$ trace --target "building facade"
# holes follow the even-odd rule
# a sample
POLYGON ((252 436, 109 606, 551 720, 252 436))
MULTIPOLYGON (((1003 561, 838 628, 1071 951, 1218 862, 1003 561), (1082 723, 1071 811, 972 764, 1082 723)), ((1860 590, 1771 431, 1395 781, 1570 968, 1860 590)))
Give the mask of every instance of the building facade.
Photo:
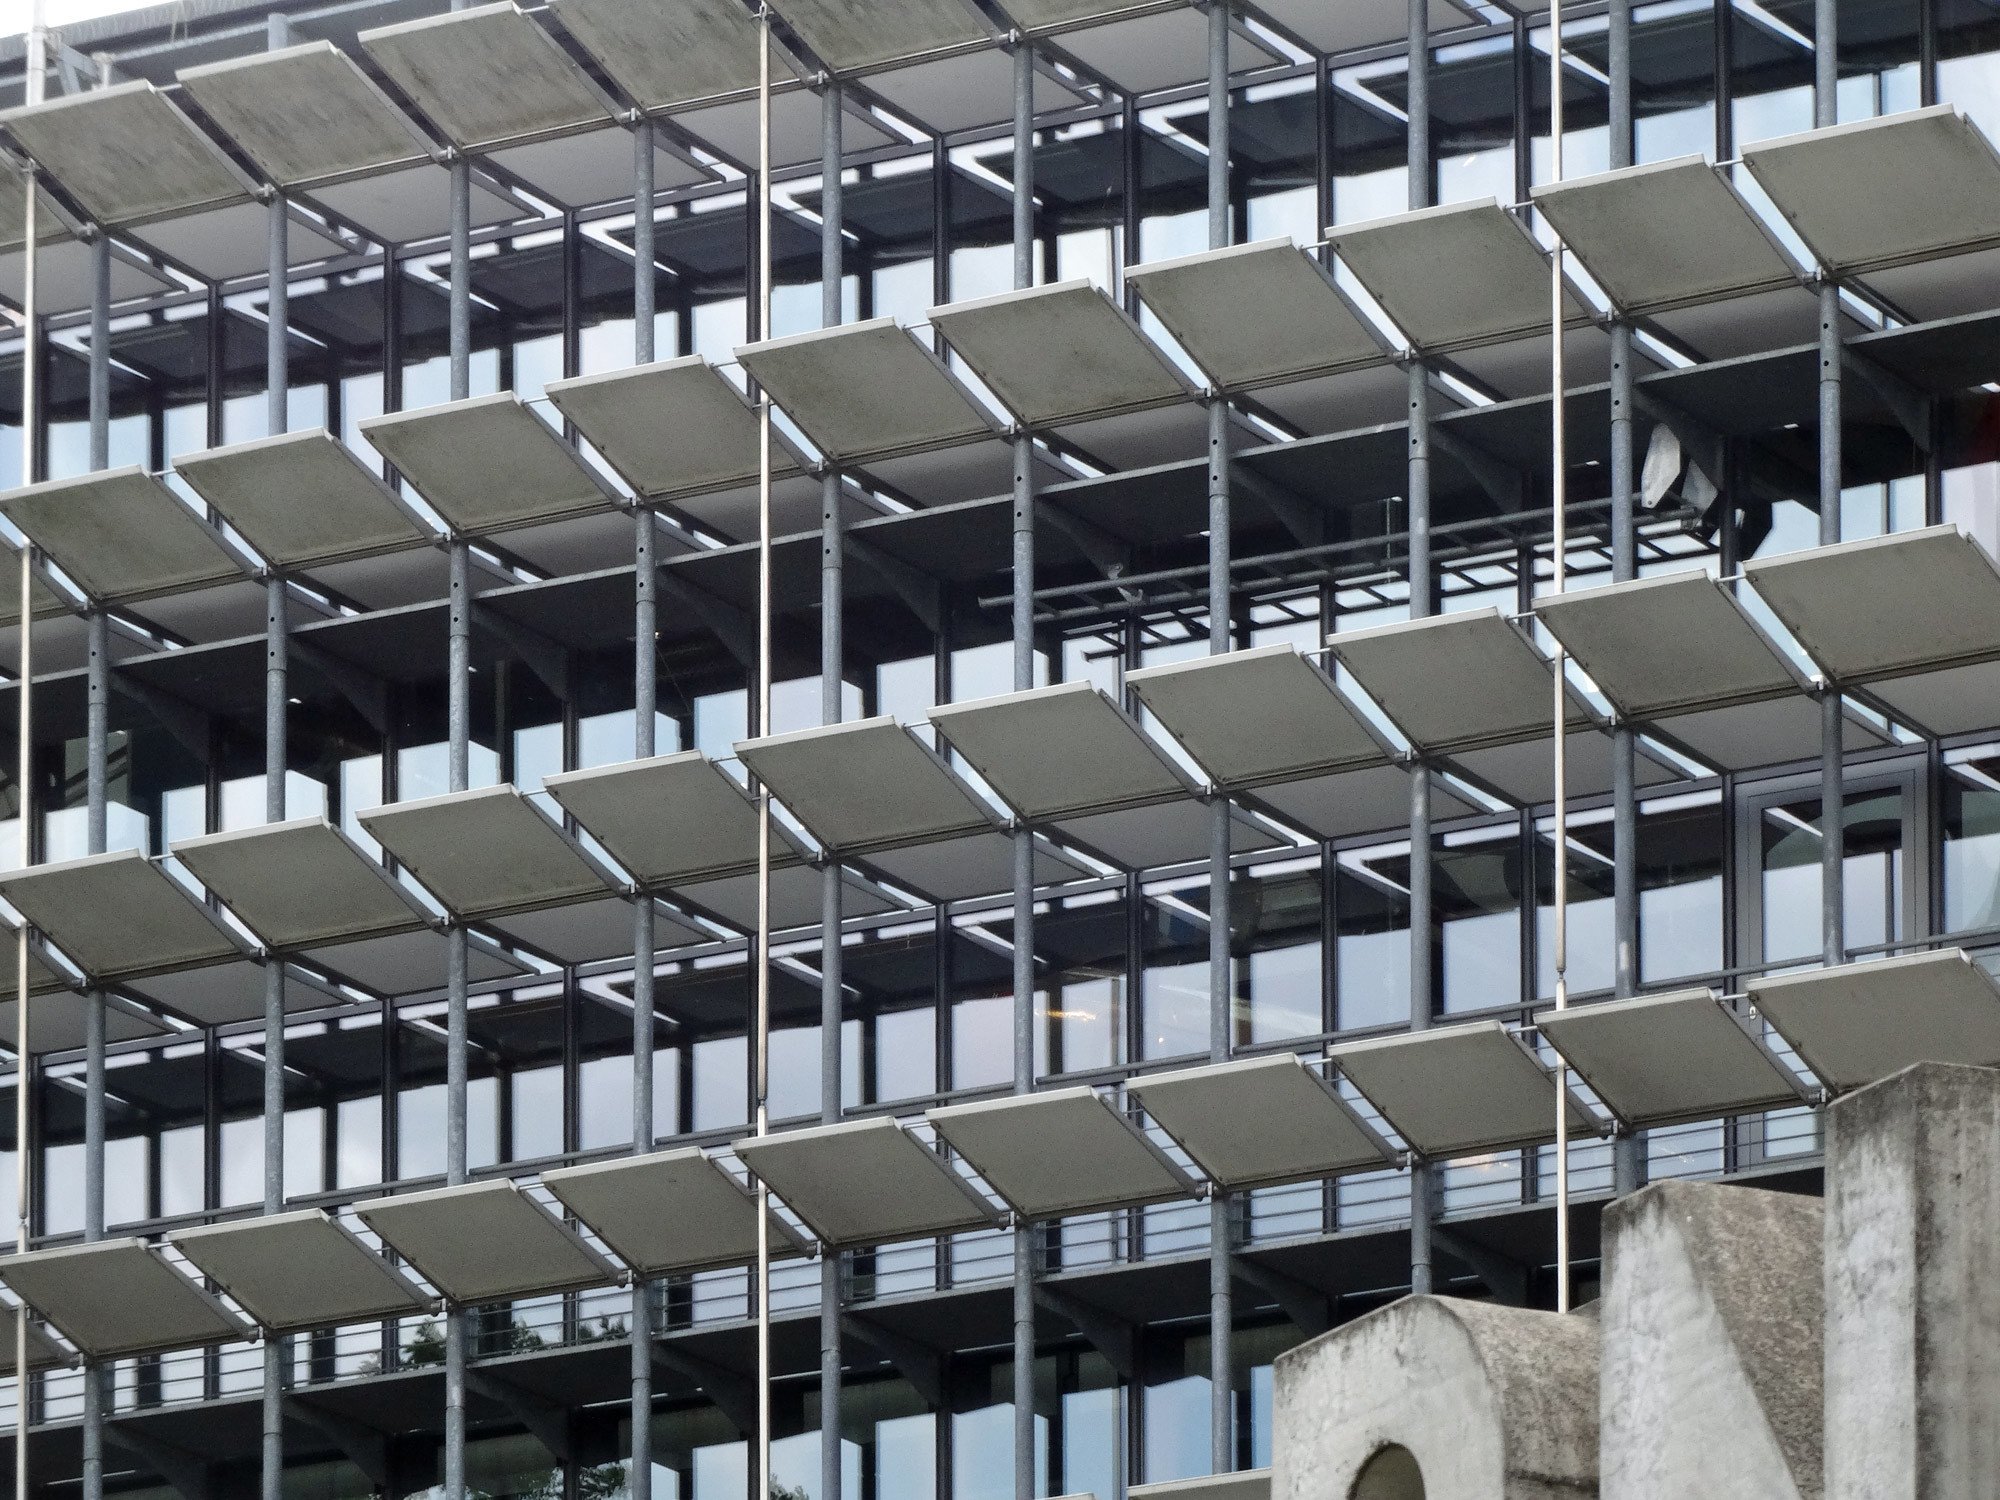
MULTIPOLYGON (((50 1366, 29 1379, 34 1494, 740 1496, 769 1395, 771 1484, 823 1500, 1003 1500, 1159 1483, 1269 1464, 1272 1361, 1304 1339, 1417 1288, 1551 1307, 1593 1278, 1604 1201, 1657 1177, 1812 1186, 1822 1101, 1885 1072, 1896 1043, 1986 1065, 1981 957, 2000 932, 2000 15, 1986 0, 1593 0, 1564 6, 1561 172, 1552 149, 1547 6, 833 1, 776 6, 769 238, 762 230, 754 6, 563 0, 175 5, 56 35, 45 82, 28 88, 22 38, 0 40, 0 472, 9 547, 32 549, 32 763, 9 754, 4 897, 34 931, 27 1139, 0 1123, 0 1198, 25 1145, 36 1253, 116 1245, 174 1281, 85 1326, 8 1280, 45 1323, 50 1366), (193 1231, 312 1209, 402 1276, 399 1311, 327 1324, 260 1313, 193 1231), (754 1275, 737 1250, 648 1262, 611 1229, 620 1194, 654 1194, 675 1245, 743 1209, 716 1182, 768 1183, 781 1204, 767 1391, 760 1391, 754 1275), (1571 652, 1562 1000, 1675 999, 1667 1029, 1588 1039, 1539 1024, 1559 998, 1552 653, 1571 652), (1776 979, 1904 959, 1896 981, 1933 1008, 1840 1052, 1776 979), (490 1221, 444 1201, 447 1244, 534 1258, 522 1240, 562 1219, 543 1279, 478 1281, 372 1202, 514 1182, 490 1221), (626 1188, 594 1219, 587 1176, 549 1175, 694 1147, 720 1176, 626 1188), (1550 248, 1567 272, 1562 459, 1551 400, 1550 248), (778 800, 768 920, 760 921, 748 787, 778 800), (776 405, 767 590, 761 584, 756 407, 776 405), (223 1297, 191 1335, 137 1329, 188 1283, 223 1297), (38 172, 37 331, 24 329, 23 172, 38 172), (1553 1066, 1576 1064, 1560 1239, 1553 1066), (832 1163, 736 1148, 756 1132, 832 1142, 832 1163), (1231 1167, 1223 1128, 1240 1108, 1254 1161, 1231 1167), (768 1086, 759 1091, 756 1009, 769 1012, 768 1086)), ((282 1242, 252 1269, 313 1279, 282 1242)))

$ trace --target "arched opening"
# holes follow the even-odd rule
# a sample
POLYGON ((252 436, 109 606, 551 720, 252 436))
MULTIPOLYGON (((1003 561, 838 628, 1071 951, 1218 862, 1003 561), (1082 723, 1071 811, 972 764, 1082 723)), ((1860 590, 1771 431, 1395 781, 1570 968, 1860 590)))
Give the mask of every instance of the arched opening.
POLYGON ((1419 1465, 1409 1450, 1399 1445, 1388 1445, 1376 1452, 1363 1467, 1350 1491, 1349 1500, 1425 1500, 1425 1486, 1419 1465))

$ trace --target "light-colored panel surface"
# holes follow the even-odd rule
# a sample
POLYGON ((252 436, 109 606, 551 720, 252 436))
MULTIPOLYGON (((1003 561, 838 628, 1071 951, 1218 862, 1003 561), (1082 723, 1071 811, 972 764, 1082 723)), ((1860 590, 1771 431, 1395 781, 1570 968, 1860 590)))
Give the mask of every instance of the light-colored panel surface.
POLYGON ((1861 1087, 1923 1060, 1982 1066, 2000 1065, 2000 987, 1961 950, 1952 949, 1751 981, 1745 986, 1758 1011, 1787 1039, 1824 1085, 1833 1090, 1861 1087))
MULTIPOLYGON (((1411 212, 1327 231, 1335 252, 1418 348, 1434 349, 1496 341, 1545 328, 1549 319, 1550 269, 1541 251, 1516 219, 1491 199, 1411 212)), ((1573 297, 1566 301, 1566 322, 1585 316, 1573 297)))
POLYGON ((249 1334, 248 1327, 139 1240, 127 1238, 0 1258, 0 1280, 84 1353, 99 1359, 168 1351, 236 1340, 249 1334))
POLYGON ((104 223, 119 224, 246 198, 246 187, 221 153, 158 88, 148 82, 138 81, 53 98, 47 102, 0 112, 0 123, 91 215, 104 223))
MULTIPOLYGON (((634 137, 630 131, 609 126, 490 152, 486 158, 556 204, 579 207, 634 197, 634 137)), ((654 184, 656 193, 664 193, 711 180, 709 172, 668 150, 654 151, 654 184)))
POLYGON ((426 925, 426 915, 396 887, 380 866, 324 820, 310 818, 180 841, 172 852, 263 941, 278 949, 298 949, 349 937, 414 929, 426 925))
MULTIPOLYGON (((1205 79, 1209 71, 1207 17, 1189 7, 1134 17, 1063 33, 1056 44, 1126 93, 1147 93, 1205 79)), ((1239 29, 1231 28, 1228 61, 1232 75, 1277 61, 1276 56, 1239 29)))
MULTIPOLYGON (((1076 818, 1066 818, 1054 824, 1054 833, 1123 869, 1141 871, 1206 859, 1212 844, 1211 804, 1185 797, 1076 818)), ((1277 841, 1244 816, 1232 817, 1231 846, 1233 853, 1245 853, 1275 847, 1277 841)))
POLYGON ((1750 561, 1744 568, 1753 585, 1815 661, 1843 681, 1864 681, 1956 661, 2000 655, 2000 572, 1979 545, 1949 524, 1750 561))
POLYGON ((1803 1091, 1778 1059, 1705 989, 1589 1004, 1537 1015, 1535 1024, 1619 1120, 1636 1128, 1778 1108, 1805 1103, 1803 1091))
MULTIPOLYGON (((131 231, 155 251, 209 281, 264 274, 268 266, 269 209, 255 202, 241 202, 155 220, 131 231)), ((351 253, 360 247, 328 235, 298 213, 288 214, 287 264, 294 268, 351 253)))
POLYGON ((175 464, 177 472, 266 559, 286 567, 306 566, 424 543, 433 539, 397 502, 385 484, 327 432, 320 430, 280 435, 182 456, 175 464))
MULTIPOLYGON (((733 101, 675 115, 675 122, 723 156, 745 168, 753 168, 758 160, 758 105, 754 99, 733 101)), ((820 95, 805 89, 789 89, 775 93, 771 102, 771 143, 774 160, 782 167, 820 158, 822 117, 820 95)), ((881 127, 850 109, 843 121, 843 145, 850 153, 888 144, 893 140, 881 127)))
POLYGON ((1202 1477, 1129 1486, 1126 1492, 1130 1500, 1269 1500, 1271 1492, 1271 1470, 1263 1468, 1202 1477))
MULTIPOLYGON (((25 242, 26 193, 24 179, 10 164, 0 165, 0 251, 18 250, 25 242)), ((37 243, 45 248, 69 240, 69 234, 60 211, 45 188, 37 194, 38 212, 37 243)))
MULTIPOLYGON (((74 1363, 74 1357, 65 1351, 50 1338, 36 1322, 29 1320, 25 1331, 27 1343, 27 1365, 30 1371, 38 1371, 62 1367, 74 1363)), ((0 1378, 11 1378, 17 1369, 15 1335, 11 1332, 0 1340, 0 1378)))
POLYGON ((1033 427, 1177 400, 1189 395, 1188 387, 1124 314, 1087 281, 1072 281, 933 308, 927 316, 974 372, 1012 412, 1033 427))
POLYGON ((304 1210, 173 1232, 168 1239, 264 1327, 281 1333, 421 1312, 431 1305, 416 1287, 322 1210, 304 1210))
MULTIPOLYGON (((1333 54, 1407 39, 1409 15, 1407 0, 1341 0, 1337 4, 1322 0, 1258 0, 1258 8, 1322 53, 1333 54)), ((1429 0, 1428 28, 1433 33, 1468 24, 1472 17, 1445 0, 1429 0)))
MULTIPOLYGON (((368 233, 392 244, 434 237, 446 233, 449 226, 449 175, 443 167, 423 165, 312 189, 314 199, 334 215, 352 221, 368 233)), ((474 228, 512 221, 526 214, 525 205, 489 186, 484 174, 474 172, 471 190, 471 221, 474 228)))
POLYGON ((1121 13, 1145 8, 1152 0, 1007 0, 1002 9, 1024 29, 1037 32, 1114 18, 1121 13))
POLYGON ((790 807, 814 838, 833 850, 856 852, 991 828, 996 820, 925 746, 892 718, 878 718, 742 742, 735 747, 740 758, 790 807))
MULTIPOLYGON (((1255 801, 1285 821, 1324 838, 1341 838, 1351 834, 1402 829, 1409 817, 1411 792, 1408 771, 1398 764, 1262 786, 1255 791, 1255 801)), ((1477 810, 1439 785, 1432 786, 1432 815, 1439 822, 1477 810)))
POLYGON ((1196 1184, 1124 1117, 1087 1087, 931 1109, 925 1115, 938 1132, 1019 1213, 1033 1219, 1053 1219, 1076 1213, 1193 1196, 1196 1184))
POLYGON ((1929 730, 1934 735, 1949 735, 2000 727, 2000 662, 1988 662, 1912 675, 1870 685, 1869 692, 1903 722, 1929 730))
MULTIPOLYGON (((868 867, 890 883, 937 901, 950 902, 1011 890, 1014 854, 1013 836, 999 831, 870 853, 865 859, 868 867)), ((1034 879, 1037 886, 1063 884, 1091 872, 1038 840, 1034 858, 1034 879)))
MULTIPOLYGON (((597 1233, 627 1265, 645 1275, 655 1276, 752 1263, 757 1255, 757 1217, 754 1196, 700 1149, 684 1148, 544 1173, 542 1182, 576 1217, 597 1233)), ((770 1241, 775 1254, 796 1254, 803 1248, 793 1231, 777 1215, 769 1215, 770 1241)))
POLYGON ((866 5, 855 5, 852 0, 789 0, 783 14, 807 47, 832 70, 847 72, 956 45, 974 44, 989 39, 991 32, 963 0, 869 0, 866 5))
POLYGON ((1212 779, 1229 784, 1250 784, 1384 761, 1386 754, 1355 711, 1339 696, 1326 676, 1289 645, 1281 645, 1228 653, 1128 672, 1125 682, 1212 779))
POLYGON ((95 600, 113 602, 206 586, 241 577, 243 569, 195 514, 156 478, 134 466, 37 484, 0 496, 0 510, 37 544, 95 600))
MULTIPOLYGON (((86 309, 93 300, 94 277, 91 248, 75 240, 64 239, 45 245, 37 263, 37 299, 51 314, 86 309)), ((111 267, 111 298, 114 303, 167 291, 172 285, 121 247, 113 245, 111 267)), ((18 309, 24 300, 25 256, 18 248, 0 254, 0 296, 18 309)))
MULTIPOLYGON (((79 1050, 87 1044, 86 1013, 89 999, 63 989, 44 991, 31 979, 29 1051, 36 1055, 79 1050)), ((105 1039, 111 1043, 165 1035, 168 1029, 112 998, 106 1002, 105 1039)), ((12 998, 0 1000, 0 1050, 14 1056, 18 1012, 12 998)), ((31 954, 31 966, 40 963, 31 954)), ((7 992, 11 996, 13 989, 10 979, 7 992)))
MULTIPOLYGON (((423 930, 337 943, 302 953, 301 960, 384 996, 399 997, 443 989, 448 982, 448 939, 441 931, 423 930)), ((506 977, 518 977, 533 971, 474 934, 468 939, 468 979, 475 984, 506 977)))
POLYGON ((332 43, 324 40, 181 70, 179 80, 207 116, 277 185, 288 187, 344 173, 363 171, 421 157, 426 149, 414 126, 354 61, 332 43))
MULTIPOLYGON (((938 133, 948 133, 1011 120, 1013 101, 1013 58, 1006 50, 995 48, 960 53, 869 75, 866 85, 893 109, 938 133)), ((1040 68, 1034 78, 1034 104, 1037 115, 1081 104, 1082 97, 1040 68)))
MULTIPOLYGON (((580 430, 638 495, 665 498, 711 490, 755 479, 759 469, 757 416, 739 391, 702 356, 693 356, 552 383, 546 389, 551 402, 580 430)), ((787 447, 776 444, 773 457, 779 473, 795 468, 787 447)))
MULTIPOLYGON (((121 986, 151 1004, 161 1006, 198 1025, 219 1025, 263 1016, 267 992, 267 974, 263 964, 248 960, 222 962, 139 979, 121 979, 121 986)), ((286 983, 285 1006, 287 1013, 323 1008, 337 1001, 320 986, 305 983, 293 972, 286 983)))
MULTIPOLYGON (((1339 1068, 1415 1151, 1432 1158, 1468 1155, 1552 1140, 1555 1131, 1557 1096, 1554 1077, 1500 1023, 1490 1021, 1436 1027, 1428 1031, 1341 1045, 1330 1051, 1339 1068)), ((1595 1134, 1596 1127, 1587 1110, 1572 1096, 1569 1104, 1573 1135, 1595 1134)))
POLYGON ((616 1269, 550 1212, 509 1181, 493 1181, 383 1198, 356 1205, 356 1212, 371 1229, 406 1258, 451 1302, 466 1306, 603 1284, 616 1279, 616 1269))
POLYGON ((2000 158, 1978 129, 1953 106, 1942 105, 1760 142, 1742 148, 1742 159, 1813 252, 1837 272, 1991 242, 2000 236, 2000 158))
MULTIPOLYGON (((1444 749, 1487 742, 1543 736, 1551 732, 1553 689, 1550 664, 1513 625, 1491 608, 1337 634, 1329 640, 1334 654, 1414 745, 1444 749)), ((1583 706, 1571 698, 1572 723, 1588 722, 1583 706)))
POLYGON ((556 129, 611 118, 605 100, 547 32, 509 0, 359 33, 359 41, 382 70, 459 148, 474 148, 532 132, 556 129))
MULTIPOLYGON (((757 929, 758 884, 755 872, 674 884, 673 893, 676 900, 711 916, 740 933, 751 934, 757 929)), ((773 870, 770 885, 771 925, 775 932, 819 924, 822 912, 823 877, 818 869, 794 863, 773 870)), ((849 918, 876 914, 899 908, 870 883, 848 877, 843 909, 849 918)))
MULTIPOLYGON (((1660 718, 1654 727, 1717 769, 1740 770, 1808 758, 1818 753, 1822 731, 1821 710, 1817 700, 1797 695, 1660 718)), ((1847 739, 1852 743, 1856 726, 1850 717, 1847 739)))
POLYGON ((218 962, 242 952, 233 939, 177 882, 136 851, 124 851, 0 874, 0 895, 91 976, 103 979, 177 966, 218 962))
MULTIPOLYGON (((648 886, 703 880, 755 868, 758 813, 737 783, 698 750, 545 777, 544 789, 637 879, 648 886)), ((773 857, 784 863, 796 862, 796 851, 779 842, 773 857)))
POLYGON ((1237 1190, 1394 1165, 1392 1150, 1321 1077, 1291 1053, 1134 1078, 1128 1087, 1150 1116, 1178 1142, 1205 1173, 1228 1189, 1237 1190))
POLYGON ((1729 592, 1701 572, 1686 572, 1573 591, 1536 600, 1535 612, 1609 699, 1630 717, 1651 717, 1691 707, 1747 700, 1797 691, 1802 685, 1729 592))
MULTIPOLYGON (((633 948, 633 909, 624 898, 607 896, 598 900, 590 900, 519 913, 491 921, 489 925, 511 944, 528 947, 568 966, 631 955, 633 948)), ((655 912, 655 951, 664 952, 690 943, 710 939, 712 934, 692 928, 663 912, 655 912)))
POLYGON ((1000 1217, 938 1156, 890 1119, 878 1118, 736 1141, 732 1148, 743 1163, 821 1238, 834 1246, 863 1245, 992 1226, 1000 1217))
POLYGON ((1009 803, 1033 819, 1075 814, 1186 795, 1190 784, 1101 691, 1085 681, 936 707, 930 716, 942 737, 1009 803))
POLYGON ((1536 187, 1531 196, 1615 304, 1638 316, 1692 301, 1713 299, 1797 283, 1798 273, 1727 181, 1700 156, 1687 156, 1536 187))
POLYGON ((1148 307, 1214 383, 1231 390, 1384 360, 1381 343, 1312 257, 1288 240, 1269 240, 1130 268, 1126 276, 1148 307))
POLYGON ((359 429, 452 527, 472 535, 594 510, 612 503, 612 492, 561 438, 511 391, 363 420, 359 429))
POLYGON ((477 917, 604 894, 605 879, 558 826, 511 786, 499 786, 382 806, 359 814, 361 822, 384 847, 450 910, 462 916, 477 917))
MULTIPOLYGON (((1464 775, 1495 790, 1502 798, 1519 806, 1537 805, 1553 800, 1555 784, 1552 735, 1545 732, 1534 738, 1453 753, 1453 762, 1464 775)), ((1572 730, 1567 734, 1565 752, 1566 785, 1571 796, 1595 796, 1611 790, 1615 774, 1612 736, 1599 730, 1572 730)), ((1635 780, 1641 789, 1677 779, 1679 774, 1644 752, 1643 746, 1635 759, 1635 780)))
POLYGON ((891 317, 753 344, 736 350, 737 359, 830 459, 854 463, 930 445, 966 442, 995 430, 946 372, 942 365, 891 317))
MULTIPOLYGON (((735 0, 678 0, 664 7, 655 0, 556 0, 551 9, 561 23, 627 95, 645 109, 663 109, 754 88, 758 85, 758 27, 750 12, 735 0)), ((774 55, 774 77, 789 78, 794 71, 781 52, 774 55)))

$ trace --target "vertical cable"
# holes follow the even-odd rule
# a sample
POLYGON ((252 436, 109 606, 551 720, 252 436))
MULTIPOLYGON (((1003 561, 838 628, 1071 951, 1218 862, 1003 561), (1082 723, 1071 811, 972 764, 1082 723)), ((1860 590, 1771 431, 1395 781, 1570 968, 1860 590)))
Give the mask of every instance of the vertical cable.
MULTIPOLYGON (((1565 250, 1558 232, 1551 258, 1551 528, 1552 591, 1559 596, 1566 587, 1566 491, 1565 250)), ((1553 699, 1554 862, 1553 929, 1554 1009, 1559 1012, 1567 1008, 1568 930, 1567 686, 1565 653, 1558 640, 1552 661, 1553 699)), ((1557 1312, 1568 1312, 1571 1299, 1570 1242, 1570 1197, 1566 1065, 1559 1057, 1555 1067, 1556 1283, 1557 1312)), ((1563 0, 1553 0, 1550 9, 1550 68, 1551 182, 1561 183, 1564 171, 1563 128, 1563 0)))

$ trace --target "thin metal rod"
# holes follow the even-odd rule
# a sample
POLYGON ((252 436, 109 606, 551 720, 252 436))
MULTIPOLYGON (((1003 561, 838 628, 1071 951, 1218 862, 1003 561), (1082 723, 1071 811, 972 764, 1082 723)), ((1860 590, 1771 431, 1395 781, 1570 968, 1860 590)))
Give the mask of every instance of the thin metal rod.
MULTIPOLYGON (((754 1129, 759 1138, 769 1133, 771 898, 772 815, 769 791, 757 784, 758 827, 755 1010, 753 1021, 754 1129)), ((758 567, 758 635, 753 734, 770 732, 772 640, 772 523, 773 408, 769 394, 759 389, 758 567)), ((770 336, 772 302, 772 225, 771 55, 773 16, 767 3, 758 11, 758 115, 757 280, 753 340, 770 336)), ((757 1194, 757 1252, 755 1281, 757 1388, 752 1497, 762 1500, 773 1491, 770 1466, 772 1441, 771 1254, 768 1218, 768 1190, 759 1179, 757 1194)))
MULTIPOLYGON (((1428 368, 1421 357, 1412 357, 1407 366, 1407 490, 1409 617, 1418 620, 1433 613, 1434 593, 1431 523, 1431 406, 1428 368)), ((1432 788, 1428 765, 1413 765, 1410 790, 1409 921, 1409 1007, 1411 1030, 1428 1030, 1432 1016, 1433 963, 1432 924, 1432 788)), ((1407 203, 1412 210, 1428 207, 1431 201, 1429 0, 1408 0, 1408 71, 1407 203)), ((1432 1164, 1413 1160, 1410 1175, 1410 1278, 1412 1295, 1430 1294, 1434 1286, 1432 1230, 1437 1202, 1432 1164)))
MULTIPOLYGON (((1567 542, 1565 312, 1565 249, 1558 233, 1551 261, 1551 543, 1552 591, 1559 595, 1565 590, 1567 542)), ((1568 896, 1567 709, 1566 656, 1559 641, 1552 660, 1554 821, 1553 932, 1554 1008, 1562 1011, 1568 1004, 1568 896)), ((1571 1301, 1570 1238, 1570 1196, 1566 1064, 1559 1058, 1555 1067, 1556 1311, 1568 1312, 1571 1301)), ((1553 0, 1550 9, 1550 73, 1551 181, 1562 182, 1564 167, 1563 134, 1563 0, 1553 0)))
MULTIPOLYGON (((1210 1470, 1217 1474, 1233 1471, 1233 1313, 1231 1195, 1219 1189, 1210 1195, 1210 1470)), ((1233 642, 1231 611, 1232 508, 1228 397, 1218 390, 1208 402, 1208 479, 1209 647, 1211 654, 1228 653, 1233 642)), ((1209 1061, 1223 1063, 1230 1057, 1233 998, 1230 905, 1231 806, 1226 795, 1217 794, 1210 804, 1209 905, 1209 1061)), ((1232 240, 1230 185, 1231 132, 1229 71, 1230 11, 1227 0, 1212 0, 1208 15, 1208 248, 1224 249, 1232 240)))
MULTIPOLYGON (((24 179, 23 244, 22 485, 35 483, 39 462, 39 368, 42 355, 39 296, 39 174, 30 161, 24 179)), ((19 634, 17 741, 18 865, 24 869, 33 862, 33 613, 34 549, 30 542, 21 549, 18 580, 19 634)), ((26 1254, 31 1240, 30 1099, 33 1071, 30 1045, 29 928, 25 921, 17 928, 15 985, 16 1007, 15 1165, 17 1213, 15 1250, 26 1254)), ((33 1385, 28 1363, 28 1308, 23 1301, 15 1317, 15 1377, 14 1496, 29 1496, 29 1427, 33 1385)), ((42 0, 32 0, 25 52, 25 100, 30 105, 42 102, 47 65, 47 38, 42 0)))
MULTIPOLYGON (((1016 1500, 1033 1500, 1038 1492, 1034 1415, 1036 1336, 1036 1230, 1024 1221, 1013 1230, 1011 1389, 1013 1491, 1016 1500)), ((1033 832, 1024 827, 1014 833, 1012 884, 1013 1091, 1021 1096, 1034 1091, 1038 1013, 1035 959, 1035 893, 1033 832)), ((1032 436, 1025 428, 1015 434, 1012 479, 1012 679, 1015 690, 1032 689, 1035 677, 1034 584, 1036 561, 1034 448, 1032 436)), ((1033 46, 1024 38, 1017 41, 1014 54, 1013 147, 1013 282, 1016 289, 1032 287, 1036 279, 1033 46)))
MULTIPOLYGON (((657 578, 653 512, 642 506, 634 511, 634 759, 646 759, 656 754, 657 674, 657 578)), ((654 1082, 656 929, 653 902, 644 897, 634 902, 634 934, 632 1040, 632 1150, 650 1151, 656 1134, 653 1099, 654 1082)), ((644 365, 654 360, 656 308, 655 193, 655 132, 651 121, 641 121, 634 131, 634 363, 644 365)), ((630 1390, 631 1453, 627 1487, 628 1500, 652 1500, 652 1391, 654 1286, 645 1276, 635 1276, 632 1287, 630 1390)))

